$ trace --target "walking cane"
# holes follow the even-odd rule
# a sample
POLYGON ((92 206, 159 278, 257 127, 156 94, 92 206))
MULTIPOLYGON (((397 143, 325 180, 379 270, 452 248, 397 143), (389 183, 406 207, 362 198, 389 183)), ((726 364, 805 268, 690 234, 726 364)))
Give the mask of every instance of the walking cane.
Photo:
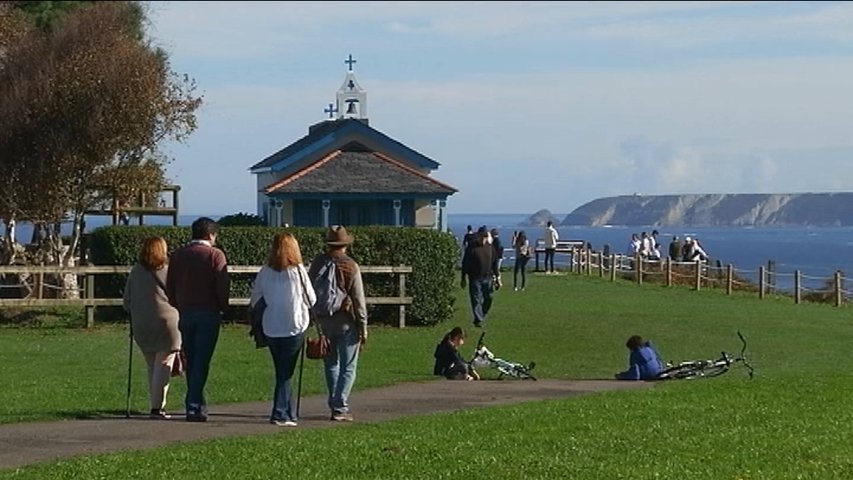
POLYGON ((130 419, 130 406, 131 388, 132 366, 132 354, 133 332, 132 321, 129 321, 129 337, 128 360, 128 372, 127 379, 126 402, 126 413, 125 417, 130 419))
POLYGON ((298 383, 297 390, 297 395, 296 416, 298 420, 300 413, 301 400, 302 380, 304 368, 305 353, 306 347, 307 336, 303 336, 303 342, 301 351, 300 366, 298 383))

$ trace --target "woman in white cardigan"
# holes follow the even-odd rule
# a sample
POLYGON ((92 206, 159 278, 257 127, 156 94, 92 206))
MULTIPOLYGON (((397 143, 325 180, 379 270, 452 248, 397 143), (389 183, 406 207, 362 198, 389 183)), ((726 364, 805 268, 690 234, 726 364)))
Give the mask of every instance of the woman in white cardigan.
POLYGON ((288 233, 275 234, 267 262, 261 269, 255 279, 250 302, 253 308, 262 297, 266 305, 263 315, 262 326, 272 358, 275 371, 275 385, 270 423, 279 426, 296 426, 297 419, 292 384, 292 379, 301 349, 304 343, 304 335, 309 325, 309 309, 316 301, 316 295, 307 275, 298 243, 295 237, 288 233))

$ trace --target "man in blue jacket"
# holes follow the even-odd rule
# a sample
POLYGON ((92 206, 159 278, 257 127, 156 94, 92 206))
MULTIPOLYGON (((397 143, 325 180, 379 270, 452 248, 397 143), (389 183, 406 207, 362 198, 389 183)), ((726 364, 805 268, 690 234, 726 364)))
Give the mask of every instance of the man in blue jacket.
POLYGON ((664 363, 661 359, 659 354, 650 342, 644 341, 641 336, 635 335, 627 339, 626 346, 631 352, 629 358, 629 367, 626 371, 615 374, 616 379, 623 380, 652 380, 657 378, 664 368, 664 363))

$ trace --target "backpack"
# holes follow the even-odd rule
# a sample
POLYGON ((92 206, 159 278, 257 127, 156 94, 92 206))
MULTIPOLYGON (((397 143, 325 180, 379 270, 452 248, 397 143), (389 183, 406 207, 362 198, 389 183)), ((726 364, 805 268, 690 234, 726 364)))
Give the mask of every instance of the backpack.
POLYGON ((347 295, 339 286, 338 283, 336 262, 329 256, 318 272, 316 278, 312 279, 312 285, 316 294, 316 302, 312 308, 312 312, 319 316, 331 316, 340 310, 347 295))

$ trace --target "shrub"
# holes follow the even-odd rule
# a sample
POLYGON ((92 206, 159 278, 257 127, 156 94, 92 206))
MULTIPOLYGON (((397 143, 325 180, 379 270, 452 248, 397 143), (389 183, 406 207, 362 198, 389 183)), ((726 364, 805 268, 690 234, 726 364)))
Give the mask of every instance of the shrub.
POLYGON ((264 226, 265 224, 264 220, 258 215, 240 212, 236 214, 228 215, 221 217, 217 222, 221 227, 230 226, 264 226))
MULTIPOLYGON (((407 265, 413 267, 413 274, 407 275, 406 295, 414 297, 413 304, 406 310, 407 325, 433 325, 451 318, 453 311, 456 266, 459 254, 455 238, 450 234, 427 229, 372 226, 368 227, 353 227, 347 230, 357 238, 348 249, 348 254, 361 265, 407 265)), ((222 227, 216 244, 227 254, 229 265, 260 265, 265 262, 272 238, 276 232, 286 231, 294 235, 299 241, 305 263, 309 263, 314 256, 324 251, 326 229, 309 227, 222 227)), ((191 236, 189 227, 137 226, 111 226, 97 229, 91 236, 91 260, 98 265, 129 265, 134 263, 143 238, 155 235, 165 238, 171 251, 185 243, 191 236)), ((394 277, 386 274, 363 274, 367 296, 386 296, 395 294, 397 286, 394 277)), ((96 285, 96 295, 100 297, 119 297, 125 281, 121 276, 100 276, 96 285)), ((369 313, 371 321, 390 322, 396 324, 398 308, 394 306, 372 306, 369 313)), ((248 297, 252 275, 232 275, 231 297, 248 297)), ((227 314, 232 321, 246 312, 233 310, 227 314)))

